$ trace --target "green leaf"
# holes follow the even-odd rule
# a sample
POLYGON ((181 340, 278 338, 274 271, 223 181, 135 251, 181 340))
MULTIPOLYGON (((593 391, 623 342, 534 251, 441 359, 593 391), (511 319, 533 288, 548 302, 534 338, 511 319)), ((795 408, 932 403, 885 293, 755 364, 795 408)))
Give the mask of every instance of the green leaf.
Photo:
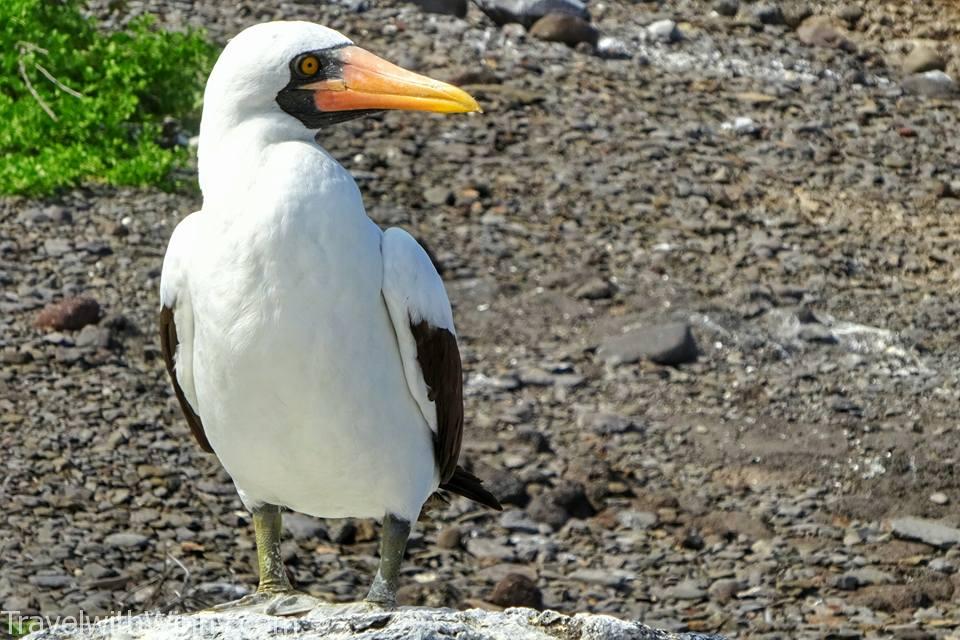
POLYGON ((0 193, 39 196, 81 184, 154 185, 168 189, 178 186, 171 177, 192 160, 186 148, 164 148, 162 137, 164 119, 172 118, 184 127, 197 127, 204 80, 215 59, 216 50, 199 31, 175 32, 158 29, 150 17, 134 20, 123 31, 103 32, 81 13, 78 0, 3 0, 0 4, 0 118, 7 124, 0 131, 0 193), (62 85, 84 96, 79 99, 46 77, 44 69, 62 85))

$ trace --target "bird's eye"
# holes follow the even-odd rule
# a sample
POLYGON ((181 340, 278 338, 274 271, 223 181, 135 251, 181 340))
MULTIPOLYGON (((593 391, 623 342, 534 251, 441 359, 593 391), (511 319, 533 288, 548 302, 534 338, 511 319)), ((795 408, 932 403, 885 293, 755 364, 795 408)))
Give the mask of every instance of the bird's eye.
POLYGON ((301 58, 297 64, 297 69, 299 73, 305 76, 313 76, 319 69, 320 64, 317 57, 313 55, 306 55, 301 58))

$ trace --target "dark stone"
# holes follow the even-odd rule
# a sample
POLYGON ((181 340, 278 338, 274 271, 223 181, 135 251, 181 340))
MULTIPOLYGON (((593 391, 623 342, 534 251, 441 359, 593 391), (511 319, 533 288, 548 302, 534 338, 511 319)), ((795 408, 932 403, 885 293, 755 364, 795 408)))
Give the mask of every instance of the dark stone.
POLYGON ((575 46, 581 42, 585 42, 594 45, 598 41, 599 31, 588 22, 576 16, 564 13, 550 13, 537 21, 531 28, 529 32, 532 36, 542 40, 554 42, 561 42, 570 46, 575 46))
POLYGON ((340 520, 335 522, 328 527, 328 534, 331 541, 338 544, 348 545, 354 543, 357 537, 358 528, 354 522, 349 520, 340 520))
POLYGON ((696 529, 687 529, 680 539, 680 543, 683 548, 700 551, 705 547, 705 541, 696 529))
POLYGON ((561 506, 555 501, 551 495, 545 493, 536 496, 532 499, 527 507, 527 512, 534 520, 548 524, 554 529, 558 529, 570 519, 570 514, 561 506))
POLYGON ((504 607, 525 607, 539 610, 543 610, 543 599, 541 591, 535 582, 525 575, 516 573, 511 573, 502 578, 494 587, 488 599, 491 603, 504 607))
POLYGON ((59 330, 69 330, 73 331, 81 329, 85 326, 96 323, 100 320, 102 313, 101 307, 95 299, 85 296, 77 296, 47 305, 35 318, 34 324, 38 329, 59 330))
POLYGON ((727 17, 733 17, 739 12, 739 0, 718 0, 713 5, 714 9, 719 15, 727 17))
POLYGON ((696 361, 698 354, 698 349, 689 324, 682 322, 673 322, 664 324, 639 328, 620 335, 611 336, 603 340, 598 350, 598 355, 609 364, 613 365, 634 363, 645 358, 659 364, 673 366, 696 361))
POLYGON ((582 484, 575 482, 566 482, 554 489, 552 493, 556 502, 567 510, 573 517, 580 518, 587 518, 593 516, 596 512, 587 497, 585 489, 582 484))
POLYGON ((854 4, 848 4, 840 7, 836 13, 837 17, 844 21, 848 26, 853 27, 861 20, 864 15, 864 11, 861 6, 854 4))
POLYGON ((494 469, 484 475, 484 484, 491 493, 496 496, 502 505, 514 505, 522 508, 528 504, 530 499, 526 491, 525 485, 514 473, 504 469, 494 469))
POLYGON ((327 530, 323 523, 315 518, 299 513, 288 513, 283 516, 282 522, 284 526, 291 534, 295 540, 307 540, 328 539, 327 530))
POLYGON ((518 442, 526 444, 530 446, 538 453, 547 453, 552 452, 549 441, 545 435, 533 428, 521 428, 516 431, 515 437, 518 442))
POLYGON ((753 12, 754 17, 761 23, 767 25, 780 25, 784 24, 784 15, 779 5, 772 3, 759 3, 754 7, 753 12))
POLYGON ((121 337, 138 336, 141 332, 135 323, 127 315, 117 313, 115 314, 109 314, 105 316, 100 324, 110 329, 112 338, 116 339, 121 337))
POLYGON ((597 512, 589 501, 582 483, 567 482, 554 489, 546 491, 532 499, 527 508, 527 512, 534 520, 547 524, 556 529, 561 527, 572 518, 587 518, 592 516, 597 512))
POLYGON ((438 547, 451 550, 459 548, 461 544, 462 531, 456 525, 452 525, 446 527, 440 531, 437 537, 436 543, 438 547))
POLYGON ((451 15, 462 18, 466 16, 468 4, 466 0, 410 0, 415 4, 428 13, 451 15))

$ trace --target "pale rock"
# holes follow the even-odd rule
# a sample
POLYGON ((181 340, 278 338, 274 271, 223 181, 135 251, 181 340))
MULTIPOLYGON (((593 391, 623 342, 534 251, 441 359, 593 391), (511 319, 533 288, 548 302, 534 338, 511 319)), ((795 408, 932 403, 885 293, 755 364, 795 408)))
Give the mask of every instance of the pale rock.
POLYGON ((945 71, 947 65, 946 61, 935 48, 925 44, 919 43, 912 49, 903 62, 903 69, 905 73, 912 74, 923 73, 929 71, 945 71))
POLYGON ((914 517, 904 517, 892 520, 890 526, 895 536, 906 539, 917 540, 932 546, 944 548, 960 544, 960 529, 927 519, 914 517))
POLYGON ((658 42, 669 43, 677 42, 684 37, 674 21, 668 19, 664 19, 653 22, 646 27, 646 32, 651 39, 658 42))
POLYGON ((403 640, 409 638, 440 640, 467 638, 474 640, 664 640, 723 640, 719 637, 693 633, 672 633, 653 629, 637 622, 624 621, 605 615, 583 614, 568 616, 552 611, 539 612, 529 608, 510 608, 501 612, 476 609, 462 611, 428 608, 405 608, 385 610, 360 604, 346 605, 321 605, 300 618, 272 616, 259 613, 241 612, 202 613, 191 615, 171 615, 151 614, 107 619, 93 625, 73 626, 63 625, 45 629, 26 636, 30 640, 213 640, 223 638, 234 640, 262 640, 275 637, 287 640, 319 640, 329 638, 341 640, 403 640))
POLYGON ((909 93, 934 98, 944 99, 956 97, 958 93, 957 83, 945 71, 933 70, 908 76, 902 82, 903 89, 909 93))

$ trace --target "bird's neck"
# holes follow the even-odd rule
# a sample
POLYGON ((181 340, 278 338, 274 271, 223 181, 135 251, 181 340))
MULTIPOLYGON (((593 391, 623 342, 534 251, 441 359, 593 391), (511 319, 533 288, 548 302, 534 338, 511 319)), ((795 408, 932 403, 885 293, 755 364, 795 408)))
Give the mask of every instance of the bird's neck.
POLYGON ((223 113, 219 118, 207 118, 205 114, 201 123, 198 152, 198 178, 205 202, 237 198, 246 186, 252 184, 266 150, 270 145, 291 140, 302 139, 313 142, 312 133, 292 118, 269 116, 240 118, 223 113))

